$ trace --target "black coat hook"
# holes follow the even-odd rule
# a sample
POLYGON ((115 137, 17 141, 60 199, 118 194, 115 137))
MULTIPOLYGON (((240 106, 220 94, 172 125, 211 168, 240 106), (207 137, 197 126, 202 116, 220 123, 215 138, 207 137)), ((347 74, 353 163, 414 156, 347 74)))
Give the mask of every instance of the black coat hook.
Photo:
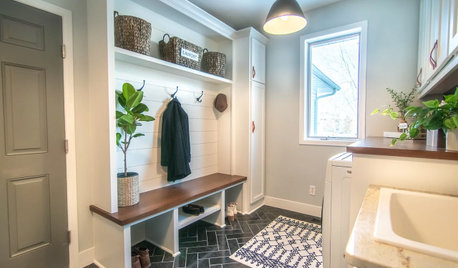
POLYGON ((202 103, 202 99, 204 92, 202 91, 200 96, 197 98, 196 99, 197 102, 202 103))
POLYGON ((142 84, 141 88, 138 89, 138 91, 141 91, 144 87, 146 83, 145 79, 144 81, 143 79, 143 86, 142 84))
POLYGON ((173 98, 175 98, 176 94, 177 94, 179 89, 177 85, 176 90, 171 96, 173 98))

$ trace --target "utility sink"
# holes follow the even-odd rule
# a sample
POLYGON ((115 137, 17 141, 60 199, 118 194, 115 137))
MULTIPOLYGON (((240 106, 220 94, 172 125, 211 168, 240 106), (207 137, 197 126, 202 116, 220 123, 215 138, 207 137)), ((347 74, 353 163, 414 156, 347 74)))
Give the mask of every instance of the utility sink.
POLYGON ((440 257, 455 261, 458 261, 458 197, 401 190, 386 188, 381 188, 375 226, 374 235, 375 240, 381 242, 416 251, 429 255, 440 257))

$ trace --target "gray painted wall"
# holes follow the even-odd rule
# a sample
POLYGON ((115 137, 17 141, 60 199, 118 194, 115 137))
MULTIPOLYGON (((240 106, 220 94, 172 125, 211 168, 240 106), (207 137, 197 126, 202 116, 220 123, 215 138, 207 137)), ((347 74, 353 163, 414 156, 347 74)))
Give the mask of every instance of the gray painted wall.
POLYGON ((366 136, 382 136, 384 131, 394 131, 396 127, 391 119, 379 116, 369 116, 372 110, 391 101, 385 90, 386 86, 397 89, 409 89, 415 84, 417 55, 419 0, 347 0, 310 11, 306 14, 309 23, 304 30, 294 35, 279 37, 272 36, 267 48, 267 74, 266 149, 266 191, 269 196, 320 206, 322 201, 326 164, 329 157, 339 152, 345 151, 345 147, 299 145, 299 125, 300 60, 299 53, 301 35, 320 31, 365 20, 368 21, 367 84, 366 117, 366 136), (308 187, 312 184, 317 186, 317 196, 308 196, 308 187))

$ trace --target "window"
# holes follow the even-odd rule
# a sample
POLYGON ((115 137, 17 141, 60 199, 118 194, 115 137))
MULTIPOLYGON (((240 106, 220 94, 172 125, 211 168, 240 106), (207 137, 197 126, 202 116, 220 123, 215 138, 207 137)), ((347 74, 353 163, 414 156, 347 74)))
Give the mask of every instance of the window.
POLYGON ((366 22, 359 23, 301 37, 301 109, 300 144, 327 144, 331 145, 346 144, 364 136, 365 90, 366 22))

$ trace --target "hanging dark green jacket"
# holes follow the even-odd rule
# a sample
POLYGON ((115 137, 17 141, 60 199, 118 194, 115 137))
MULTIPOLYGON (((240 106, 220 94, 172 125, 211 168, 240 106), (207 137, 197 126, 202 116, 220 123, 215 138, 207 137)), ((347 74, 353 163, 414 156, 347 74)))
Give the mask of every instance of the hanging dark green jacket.
POLYGON ((190 145, 189 126, 188 116, 181 106, 181 103, 174 97, 168 104, 166 109, 163 114, 162 121, 161 150, 161 166, 168 166, 168 175, 167 177, 168 181, 174 181, 185 177, 192 173, 191 171, 189 163, 191 159, 190 145))

